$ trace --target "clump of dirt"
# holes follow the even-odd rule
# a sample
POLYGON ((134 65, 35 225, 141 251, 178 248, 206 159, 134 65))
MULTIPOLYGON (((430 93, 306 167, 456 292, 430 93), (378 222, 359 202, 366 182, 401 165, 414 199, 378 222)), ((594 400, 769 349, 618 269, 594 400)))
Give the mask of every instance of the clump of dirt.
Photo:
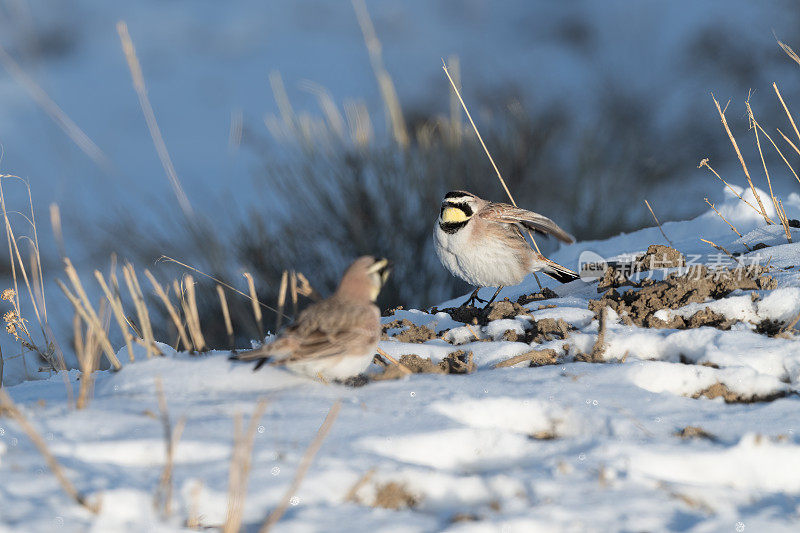
POLYGON ((527 361, 529 361, 529 367, 534 367, 558 364, 558 356, 556 351, 552 349, 543 349, 541 350, 533 350, 510 358, 494 365, 494 368, 501 368, 510 366, 527 361))
POLYGON ((474 356, 473 352, 471 351, 458 350, 450 353, 437 365, 447 374, 466 374, 474 372, 477 367, 473 360, 474 356))
POLYGON ((411 343, 423 343, 429 340, 437 338, 436 332, 424 325, 416 326, 418 325, 411 324, 406 329, 394 336, 397 341, 411 343))
POLYGON ((508 341, 515 342, 523 342, 527 344, 536 343, 541 343, 556 339, 564 340, 569 336, 569 331, 576 329, 562 319, 544 318, 532 323, 532 327, 521 334, 513 330, 506 330, 503 334, 501 338, 508 341))
POLYGON ((635 264, 638 271, 644 271, 664 268, 685 267, 685 259, 682 253, 671 247, 663 245, 654 245, 649 246, 646 253, 636 258, 635 264))
POLYGON ((531 302, 557 298, 558 294, 550 288, 543 288, 541 291, 532 293, 527 295, 523 295, 518 298, 516 303, 521 305, 525 305, 531 302))
POLYGON ((717 382, 707 388, 693 394, 692 397, 696 399, 703 397, 710 399, 714 399, 720 397, 724 399, 725 403, 745 403, 768 402, 784 397, 787 393, 784 391, 778 391, 764 396, 754 395, 745 395, 733 392, 725 384, 717 382))
MULTIPOLYGON (((448 354, 444 359, 437 364, 432 362, 430 358, 423 358, 415 354, 407 354, 402 356, 399 360, 401 365, 415 374, 421 373, 444 374, 467 374, 475 371, 477 367, 473 360, 474 356, 472 351, 457 350, 448 354)), ((408 374, 395 365, 389 364, 382 373, 372 376, 372 379, 378 381, 400 379, 408 374)))
POLYGON ((625 324, 646 327, 682 329, 710 325, 728 330, 733 323, 720 315, 708 310, 701 311, 689 318, 674 317, 668 322, 657 318, 653 315, 660 309, 676 309, 691 303, 702 303, 710 299, 721 299, 737 289, 746 290, 770 290, 776 287, 776 281, 771 276, 765 275, 767 268, 754 266, 749 268, 738 267, 732 269, 710 270, 703 266, 690 267, 685 274, 672 273, 662 281, 644 280, 638 283, 627 282, 633 287, 622 294, 614 288, 610 289, 600 298, 589 302, 589 308, 597 315, 606 306, 610 307, 619 314, 625 324))
POLYGON ((376 492, 375 499, 372 505, 374 507, 396 510, 416 507, 419 502, 419 498, 408 490, 403 484, 395 482, 389 482, 376 486, 376 492))
POLYGON ((697 426, 688 426, 674 433, 674 435, 683 439, 704 439, 712 441, 716 441, 717 439, 714 435, 709 433, 703 429, 697 426))
POLYGON ((411 326, 415 325, 410 320, 404 319, 397 319, 382 325, 381 340, 387 340, 390 338, 388 334, 389 330, 402 328, 411 326))
POLYGON ((541 430, 529 435, 529 438, 533 440, 554 440, 560 437, 553 430, 541 430))
POLYGON ((386 317, 394 315, 397 311, 405 310, 403 309, 405 308, 401 305, 394 308, 388 309, 383 311, 381 314, 382 317, 386 317))
POLYGON ((511 302, 507 297, 503 300, 494 302, 485 308, 470 306, 464 306, 453 308, 446 308, 444 309, 432 308, 431 313, 442 311, 450 314, 453 320, 467 324, 484 326, 494 320, 509 318, 513 318, 520 315, 529 315, 529 311, 517 302, 511 302))

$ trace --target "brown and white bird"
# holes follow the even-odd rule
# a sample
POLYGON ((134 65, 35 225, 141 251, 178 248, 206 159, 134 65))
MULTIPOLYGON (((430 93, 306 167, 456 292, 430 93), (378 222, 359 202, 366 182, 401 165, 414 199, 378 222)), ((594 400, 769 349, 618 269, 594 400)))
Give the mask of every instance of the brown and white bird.
POLYGON ((563 283, 573 281, 579 277, 575 272, 548 259, 531 248, 521 231, 528 230, 549 234, 566 243, 574 243, 574 238, 547 217, 507 204, 489 202, 467 191, 449 191, 443 199, 440 212, 433 234, 436 253, 442 263, 449 271, 477 288, 465 304, 478 300, 477 293, 481 287, 499 287, 489 303, 494 300, 502 287, 519 284, 529 273, 540 271, 563 283))
POLYGON ((275 340, 251 351, 240 353, 236 358, 243 361, 259 361, 256 370, 265 363, 284 366, 295 372, 327 380, 340 380, 355 376, 363 372, 373 360, 380 337, 380 311, 374 303, 389 274, 390 266, 386 259, 377 260, 369 256, 363 256, 354 261, 345 272, 336 291, 331 297, 311 305, 301 312, 296 321, 278 334, 275 340))

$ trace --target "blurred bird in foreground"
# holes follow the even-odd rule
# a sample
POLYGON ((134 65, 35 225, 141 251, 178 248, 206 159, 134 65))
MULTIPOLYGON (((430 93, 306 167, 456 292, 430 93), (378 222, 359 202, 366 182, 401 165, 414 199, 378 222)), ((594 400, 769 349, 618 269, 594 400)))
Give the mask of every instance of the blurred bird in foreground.
POLYGON ((354 261, 345 272, 336 291, 331 297, 311 305, 301 312, 296 321, 279 333, 273 341, 258 348, 238 354, 236 359, 243 361, 257 361, 256 370, 266 363, 283 366, 294 372, 326 380, 341 380, 361 374, 372 363, 380 336, 380 311, 374 303, 390 272, 389 260, 384 259, 376 260, 370 256, 363 256, 354 261))

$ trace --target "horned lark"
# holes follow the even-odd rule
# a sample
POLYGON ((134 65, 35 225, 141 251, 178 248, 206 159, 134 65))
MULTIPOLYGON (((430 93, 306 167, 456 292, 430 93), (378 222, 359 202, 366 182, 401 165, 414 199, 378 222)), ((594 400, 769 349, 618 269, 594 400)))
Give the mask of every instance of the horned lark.
POLYGON ((256 370, 266 362, 276 365, 282 365, 295 372, 327 380, 344 379, 362 373, 372 362, 380 336, 380 312, 374 302, 389 274, 389 263, 386 259, 376 260, 372 257, 364 256, 358 259, 346 270, 335 293, 329 298, 309 306, 299 315, 294 323, 279 333, 275 340, 258 348, 238 355, 237 359, 245 361, 259 360, 256 370))
POLYGON ((530 230, 552 235, 566 243, 574 243, 574 238, 551 220, 539 214, 502 203, 492 203, 465 191, 451 191, 445 195, 433 234, 436 253, 444 266, 453 274, 477 287, 465 304, 478 300, 477 293, 481 287, 498 286, 497 291, 489 302, 493 301, 502 287, 520 283, 530 273, 540 271, 563 283, 578 279, 576 273, 546 258, 531 248, 523 235, 522 230, 530 230))

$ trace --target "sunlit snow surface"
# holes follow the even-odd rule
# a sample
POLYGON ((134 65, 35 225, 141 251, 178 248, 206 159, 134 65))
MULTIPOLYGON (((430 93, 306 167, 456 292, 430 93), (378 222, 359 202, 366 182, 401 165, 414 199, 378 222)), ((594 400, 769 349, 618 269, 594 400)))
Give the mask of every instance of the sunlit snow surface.
MULTIPOLYGON (((303 454, 333 401, 343 400, 341 413, 281 524, 281 531, 368 531, 794 531, 800 511, 800 420, 796 393, 800 379, 800 341, 758 335, 747 321, 727 332, 707 327, 682 331, 624 326, 610 313, 604 364, 570 362, 555 366, 491 369, 495 363, 531 349, 527 344, 506 341, 474 342, 459 347, 473 351, 479 369, 471 375, 418 374, 399 381, 374 382, 360 388, 325 385, 269 367, 253 373, 250 365, 228 361, 228 353, 216 352, 197 357, 165 350, 166 357, 128 364, 119 373, 100 372, 89 409, 70 411, 62 375, 6 389, 41 433, 79 491, 102 500, 101 514, 93 516, 66 497, 29 439, 7 418, 0 419, 0 531, 177 531, 195 507, 203 525, 214 526, 224 522, 234 414, 250 415, 258 398, 267 398, 270 405, 257 430, 244 521, 253 531, 286 492, 303 454), (163 521, 152 505, 165 454, 155 390, 155 377, 162 378, 172 418, 187 417, 186 429, 175 453, 173 516, 163 521), (377 488, 389 482, 401 483, 419 502, 413 509, 393 510, 372 508, 377 488), (716 383, 724 383, 734 394, 765 396, 788 393, 769 403, 732 404, 690 396, 716 383), (714 438, 682 439, 674 434, 688 426, 700 427, 714 438), (372 469, 375 473, 345 502, 352 487, 372 469), (530 438, 544 433, 558 437, 550 440, 530 438)), ((771 318, 785 320, 800 312, 798 268, 798 244, 781 244, 781 228, 765 228, 753 211, 732 198, 721 206, 751 244, 762 242, 775 245, 760 251, 773 267, 779 286, 756 302, 737 294, 711 304, 719 313, 749 321, 771 318)), ((539 347, 588 351, 595 342, 598 325, 586 308, 597 286, 579 281, 558 288, 557 307, 533 312, 535 318, 563 318, 577 328, 566 341, 550 341, 539 347)), ((666 233, 683 253, 708 253, 700 236, 739 252, 734 234, 716 216, 704 215, 695 220, 664 225, 666 233)), ((587 248, 607 256, 640 251, 664 238, 653 228, 603 241, 563 247, 553 258, 574 267, 579 253, 587 248)), ((439 360, 455 348, 439 340, 410 345, 390 340, 380 346, 397 357, 409 352, 439 360)), ((464 327, 446 315, 404 310, 395 316, 458 334, 464 327)), ((470 327, 483 338, 495 337, 493 330, 524 328, 528 318, 470 327)), ((513 298, 535 287, 532 279, 503 293, 513 298)), ((77 372, 68 376, 75 390, 77 372)), ((787 207, 797 209, 796 196, 787 207)))

